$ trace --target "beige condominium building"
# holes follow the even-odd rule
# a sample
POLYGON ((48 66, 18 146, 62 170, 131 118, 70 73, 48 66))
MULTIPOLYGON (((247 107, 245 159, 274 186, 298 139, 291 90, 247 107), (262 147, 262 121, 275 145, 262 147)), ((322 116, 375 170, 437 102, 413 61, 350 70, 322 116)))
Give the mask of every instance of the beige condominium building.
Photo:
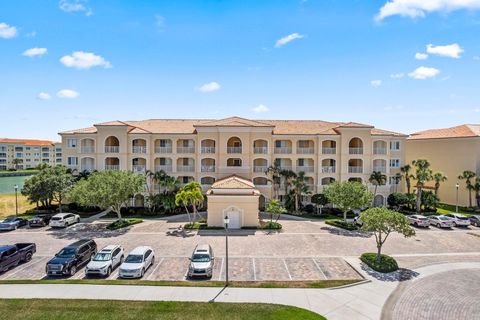
POLYGON ((61 144, 62 143, 44 140, 18 139, 0 138, 0 170, 17 169, 28 169, 37 167, 41 163, 46 163, 50 165, 62 164, 62 149, 61 144))
MULTIPOLYGON (((236 117, 216 120, 176 120, 156 119, 140 121, 115 121, 96 124, 92 127, 61 132, 64 164, 73 169, 81 170, 129 170, 142 173, 147 170, 158 171, 163 170, 183 183, 195 180, 203 185, 205 191, 217 180, 234 174, 251 180, 265 198, 272 197, 272 188, 264 173, 270 165, 276 164, 283 169, 290 169, 297 172, 304 171, 308 177, 308 184, 313 193, 320 192, 324 186, 336 180, 356 180, 366 184, 372 171, 381 171, 389 177, 394 176, 405 161, 405 145, 406 135, 378 129, 370 125, 310 120, 253 120, 236 117)), ((375 199, 378 204, 385 203, 386 196, 400 186, 393 186, 393 179, 388 179, 387 184, 378 188, 379 196, 375 199)))
MULTIPOLYGON (((458 198, 458 203, 462 206, 469 206, 469 196, 466 187, 465 180, 459 180, 458 177, 463 171, 468 170, 480 175, 480 124, 472 125, 466 124, 450 128, 427 130, 411 134, 407 141, 407 148, 406 159, 408 163, 416 159, 425 159, 429 161, 433 170, 442 172, 447 176, 448 180, 442 183, 439 190, 439 197, 442 202, 455 205, 457 201, 457 195, 456 184, 459 183, 458 198)), ((430 182, 430 187, 433 187, 434 182, 430 182)), ((475 198, 473 194, 473 203, 475 203, 475 198)))

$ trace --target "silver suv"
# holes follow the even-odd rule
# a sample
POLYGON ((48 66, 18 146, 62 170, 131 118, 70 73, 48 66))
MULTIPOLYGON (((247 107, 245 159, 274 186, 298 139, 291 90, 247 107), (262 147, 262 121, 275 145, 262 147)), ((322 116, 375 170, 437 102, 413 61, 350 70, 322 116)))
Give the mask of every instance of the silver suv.
POLYGON ((202 244, 196 245, 196 247, 190 259, 188 274, 188 278, 199 277, 204 277, 211 278, 213 270, 214 264, 214 260, 213 251, 210 245, 202 244))

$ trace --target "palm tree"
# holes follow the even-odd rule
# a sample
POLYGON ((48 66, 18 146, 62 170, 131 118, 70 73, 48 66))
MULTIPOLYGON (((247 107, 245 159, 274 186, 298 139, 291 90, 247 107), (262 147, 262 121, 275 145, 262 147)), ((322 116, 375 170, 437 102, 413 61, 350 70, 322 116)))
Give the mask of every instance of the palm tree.
POLYGON ((377 193, 377 189, 379 185, 385 185, 387 180, 387 176, 379 171, 373 171, 369 178, 369 182, 373 184, 375 186, 374 193, 374 197, 375 197, 377 193))
POLYGON ((398 185, 399 183, 402 179, 402 175, 401 173, 397 173, 392 177, 395 183, 395 193, 397 193, 398 189, 398 185))
POLYGON ((197 206, 201 204, 204 200, 204 197, 202 193, 202 186, 197 182, 193 181, 188 183, 182 188, 182 191, 187 192, 187 199, 189 203, 189 204, 193 206, 193 213, 194 213, 193 217, 194 221, 198 215, 197 206))
POLYGON ((476 199, 477 207, 480 207, 480 177, 476 177, 475 182, 473 186, 473 190, 475 191, 475 195, 476 199))
POLYGON ((297 177, 297 175, 294 171, 285 169, 281 169, 279 174, 280 174, 281 178, 282 176, 284 181, 285 195, 289 194, 288 193, 288 191, 292 183, 293 182, 291 181, 297 177))
POLYGON ((310 194, 311 193, 308 187, 307 181, 307 177, 305 176, 305 172, 301 171, 300 171, 298 175, 295 175, 295 178, 292 180, 293 190, 295 201, 295 211, 298 212, 299 210, 299 203, 302 196, 305 196, 310 194))
POLYGON ((406 165, 400 168, 400 170, 402 174, 405 179, 405 181, 407 189, 407 193, 410 193, 411 191, 411 182, 412 174, 410 173, 411 167, 409 164, 406 164, 406 165))
POLYGON ((275 163, 273 166, 269 166, 265 172, 266 177, 267 175, 267 180, 271 182, 273 191, 273 197, 274 199, 278 199, 278 190, 280 187, 280 169, 275 163))
POLYGON ((433 180, 433 173, 430 168, 430 164, 426 159, 422 159, 412 161, 412 165, 415 166, 415 174, 412 178, 416 180, 416 187, 417 191, 416 200, 416 210, 419 214, 421 210, 422 191, 424 186, 426 182, 433 180))
POLYGON ((447 177, 441 172, 437 172, 433 174, 433 179, 435 182, 435 186, 434 193, 438 198, 438 193, 441 181, 442 182, 443 182, 447 181, 447 177))
POLYGON ((15 170, 19 169, 18 168, 18 165, 22 163, 23 161, 23 160, 18 158, 14 158, 12 161, 12 163, 14 166, 15 170))
POLYGON ((469 206, 472 207, 472 192, 474 189, 474 187, 471 180, 472 179, 475 177, 476 177, 476 173, 468 170, 462 172, 462 174, 458 176, 458 179, 462 180, 465 179, 466 184, 466 188, 469 192, 469 206))

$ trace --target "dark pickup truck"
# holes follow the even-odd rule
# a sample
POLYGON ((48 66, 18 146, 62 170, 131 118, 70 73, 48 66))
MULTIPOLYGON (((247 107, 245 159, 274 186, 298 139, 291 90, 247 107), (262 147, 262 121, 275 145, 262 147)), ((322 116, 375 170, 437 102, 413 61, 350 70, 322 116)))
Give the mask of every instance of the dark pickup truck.
POLYGON ((33 243, 18 243, 13 245, 0 245, 0 272, 4 272, 11 268, 16 266, 22 262, 26 262, 30 261, 33 255, 36 251, 36 245, 33 243))

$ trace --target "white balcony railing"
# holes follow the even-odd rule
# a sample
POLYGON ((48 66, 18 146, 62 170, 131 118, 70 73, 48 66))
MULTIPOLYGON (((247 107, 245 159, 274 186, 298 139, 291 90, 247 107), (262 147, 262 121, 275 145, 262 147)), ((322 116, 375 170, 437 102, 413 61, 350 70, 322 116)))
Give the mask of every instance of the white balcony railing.
POLYGON ((312 147, 298 147, 296 150, 297 154, 313 154, 314 152, 314 148, 312 147))
POLYGON ((118 153, 119 151, 119 146, 105 146, 105 153, 118 153))
POLYGON ((266 172, 268 168, 268 166, 254 166, 253 169, 254 172, 266 172))
POLYGON ((363 147, 350 147, 349 150, 349 154, 363 154, 363 147))
POLYGON ((202 165, 201 168, 201 172, 215 172, 215 166, 213 165, 202 165))
POLYGON ((158 165, 156 166, 155 167, 155 171, 158 172, 164 170, 162 171, 168 172, 172 172, 172 165, 158 165))
POLYGON ((144 165, 133 165, 132 167, 132 171, 135 173, 145 173, 146 169, 146 166, 144 165))
POLYGON ((227 147, 227 153, 230 154, 241 154, 242 152, 242 147, 227 147))
POLYGON ((322 170, 321 168, 322 173, 335 173, 336 169, 336 167, 334 166, 322 166, 322 170))
POLYGON ((373 171, 384 173, 386 173, 386 166, 374 166, 373 169, 373 171))
POLYGON ((177 167, 177 171, 180 172, 194 172, 194 166, 188 165, 180 165, 178 166, 177 167))
POLYGON ((334 148, 330 147, 323 147, 322 150, 322 154, 336 154, 336 148, 332 147, 334 148))
POLYGON ((277 149, 277 146, 274 150, 274 153, 279 154, 291 154, 292 152, 292 148, 286 147, 278 147, 277 149))
POLYGON ((195 153, 195 148, 193 147, 177 147, 177 153, 185 154, 186 153, 195 153))
POLYGON ((160 147, 156 146, 158 147, 155 147, 155 153, 160 153, 164 154, 167 153, 172 153, 172 147, 170 146, 160 147))
POLYGON ((268 147, 254 147, 254 154, 267 154, 268 152, 268 147))
POLYGON ((361 166, 349 166, 348 168, 348 172, 351 173, 363 173, 363 167, 361 166))
POLYGON ((204 154, 214 154, 216 152, 216 148, 214 147, 201 147, 201 153, 204 154))
POLYGON ((380 154, 384 155, 387 154, 387 149, 385 148, 374 148, 373 151, 374 154, 380 154))
POLYGON ((95 153, 95 146, 82 146, 81 149, 81 153, 95 153))
POLYGON ((297 166, 297 172, 298 172, 302 171, 307 173, 310 172, 314 172, 314 167, 312 166, 297 166))
POLYGON ((119 170, 120 168, 120 166, 118 165, 105 165, 105 170, 119 170))
POLYGON ((132 153, 143 154, 147 153, 147 147, 145 146, 133 146, 132 149, 132 153))

